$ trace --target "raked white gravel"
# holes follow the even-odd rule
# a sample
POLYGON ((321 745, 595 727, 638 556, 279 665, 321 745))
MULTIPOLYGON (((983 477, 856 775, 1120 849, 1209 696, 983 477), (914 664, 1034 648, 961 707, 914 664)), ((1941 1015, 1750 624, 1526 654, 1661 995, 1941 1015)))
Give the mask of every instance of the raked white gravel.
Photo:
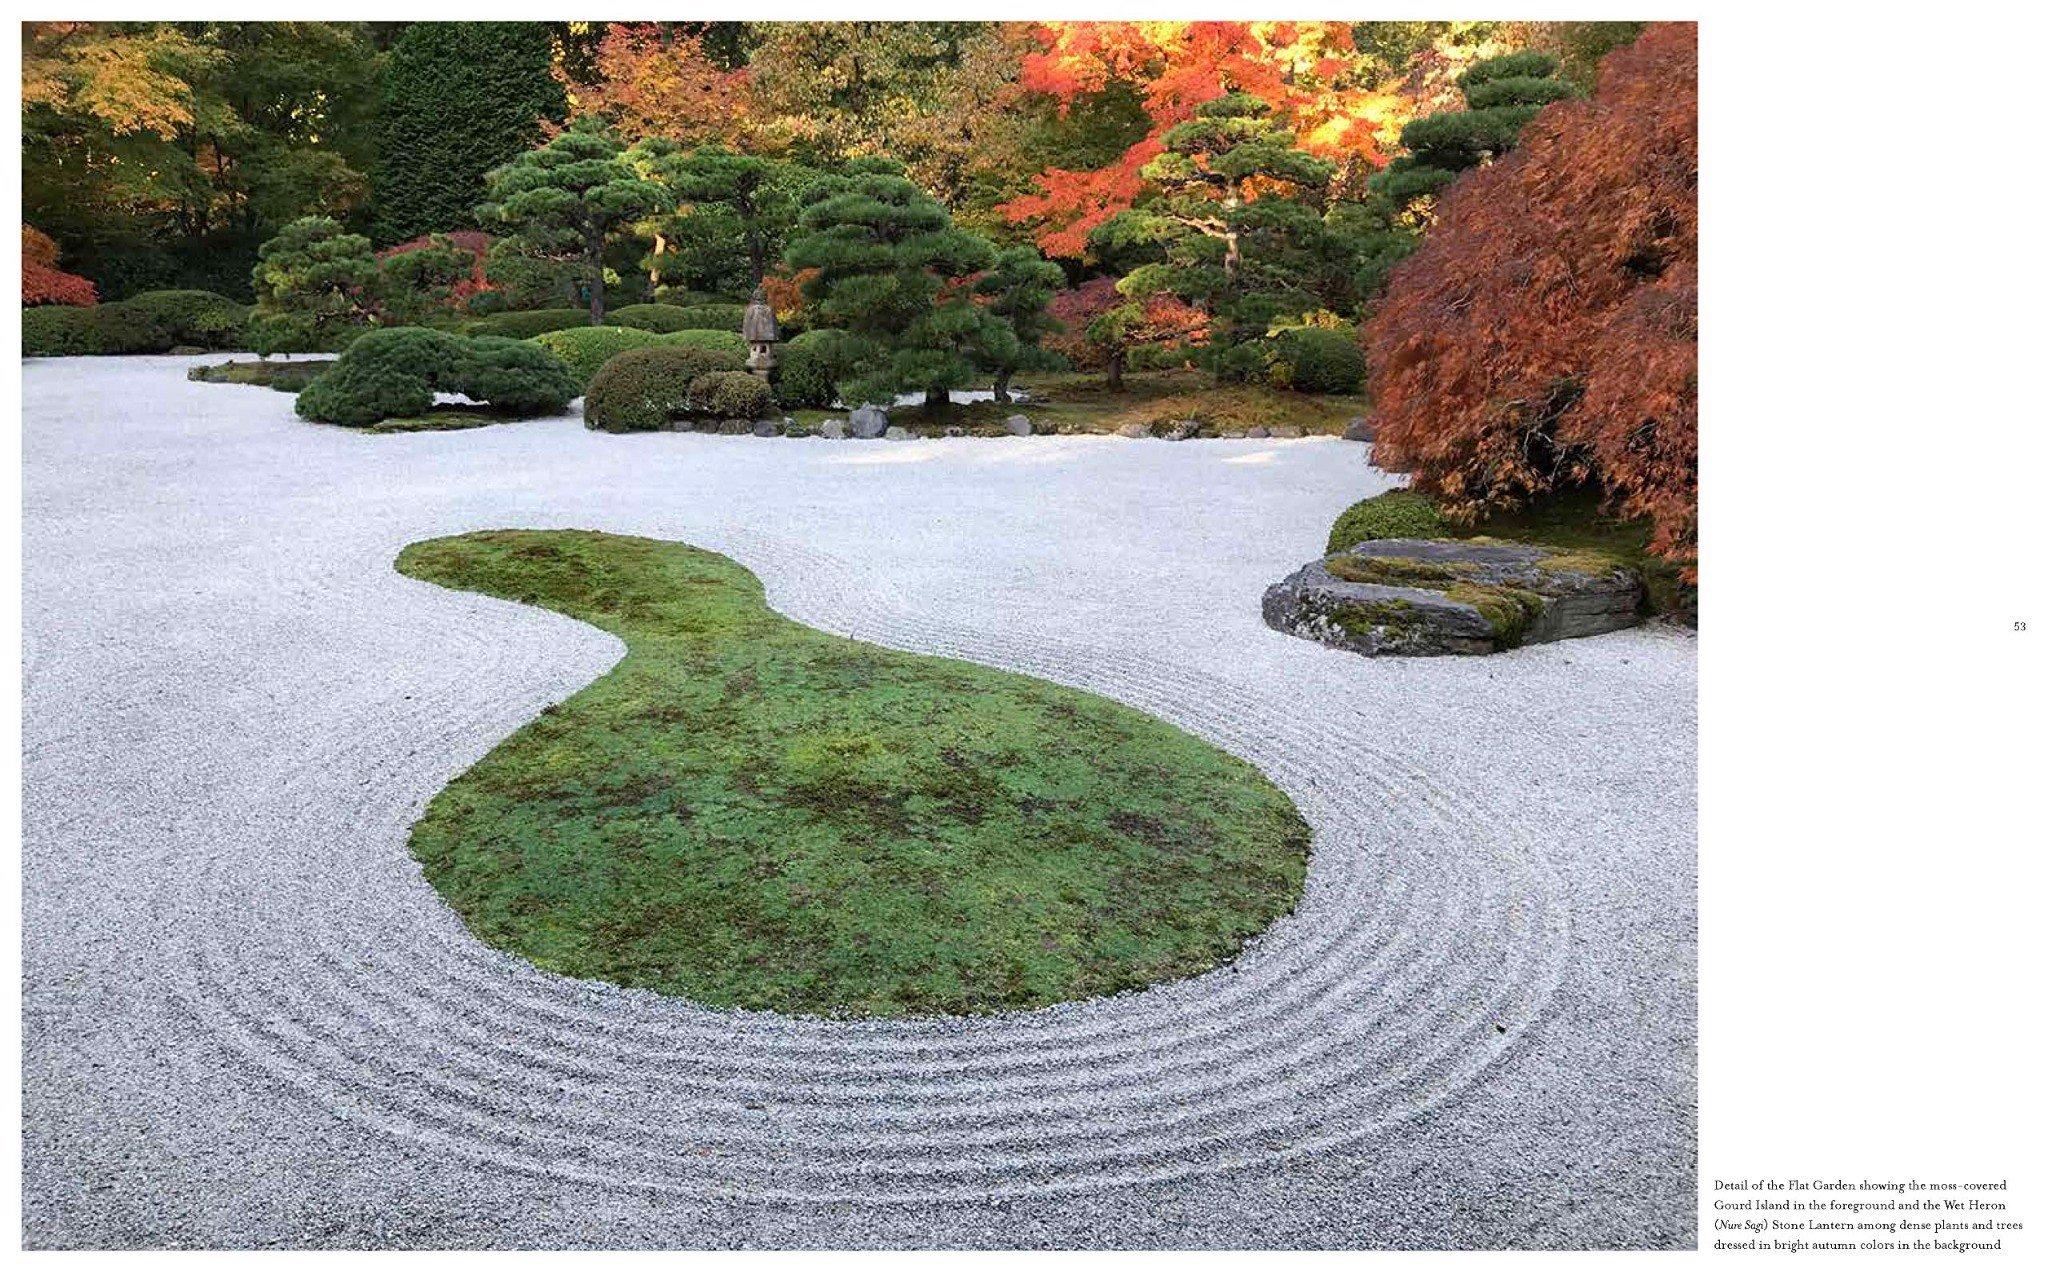
POLYGON ((441 434, 371 436, 297 421, 286 394, 184 380, 193 358, 126 358, 24 363, 24 1238, 31 1246, 1687 1246, 1694 1240, 1695 638, 1662 626, 1477 659, 1367 660, 1269 632, 1258 618, 1261 589, 1314 554, 1337 511, 1390 482, 1354 443, 1051 438, 882 442, 590 434, 570 417, 441 434), (1139 993, 1000 1018, 847 1024, 738 1013, 546 974, 476 942, 419 877, 405 835, 429 797, 511 730, 603 672, 622 652, 614 639, 560 616, 402 579, 390 561, 407 542, 469 529, 573 526, 681 540, 731 555, 762 578, 777 609, 822 629, 1017 670, 1105 693, 1181 725, 1258 764, 1295 798, 1317 834, 1303 903, 1222 970, 1139 993))

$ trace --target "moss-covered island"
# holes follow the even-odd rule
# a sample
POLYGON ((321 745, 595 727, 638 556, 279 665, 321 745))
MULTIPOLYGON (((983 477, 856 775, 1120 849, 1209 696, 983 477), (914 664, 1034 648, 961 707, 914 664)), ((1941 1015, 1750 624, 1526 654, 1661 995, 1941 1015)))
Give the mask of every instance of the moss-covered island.
POLYGON ((1290 801, 1251 765, 1146 714, 1096 695, 955 660, 908 654, 819 632, 769 610, 758 579, 730 559, 681 544, 579 531, 494 531, 414 543, 399 554, 398 569, 417 579, 553 609, 621 637, 628 653, 612 671, 516 732, 436 796, 412 832, 412 849, 430 881, 480 938, 556 972, 681 995, 708 1004, 832 1016, 992 1013, 1108 994, 1211 969, 1298 901, 1310 833, 1290 801))

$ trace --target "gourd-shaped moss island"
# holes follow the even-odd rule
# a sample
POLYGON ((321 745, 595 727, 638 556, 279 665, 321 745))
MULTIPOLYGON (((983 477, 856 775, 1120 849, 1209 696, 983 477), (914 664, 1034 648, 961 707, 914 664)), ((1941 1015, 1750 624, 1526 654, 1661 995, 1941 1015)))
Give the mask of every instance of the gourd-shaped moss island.
POLYGON ((1097 695, 956 660, 904 653, 820 632, 772 612, 757 578, 730 559, 678 543, 579 531, 492 531, 413 543, 396 567, 415 579, 552 609, 620 637, 628 651, 613 670, 517 731, 441 791, 412 830, 411 847, 427 878, 480 939, 555 972, 679 995, 705 1004, 837 1017, 991 1013, 1108 994, 1212 969, 1298 901, 1310 834, 1291 801, 1251 765, 1155 718, 1097 695))

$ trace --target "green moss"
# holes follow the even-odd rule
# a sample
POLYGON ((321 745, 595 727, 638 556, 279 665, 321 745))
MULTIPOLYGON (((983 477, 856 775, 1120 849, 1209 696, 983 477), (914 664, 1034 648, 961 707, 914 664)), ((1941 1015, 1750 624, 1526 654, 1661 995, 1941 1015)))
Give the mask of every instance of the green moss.
POLYGON ((1537 567, 1547 571, 1583 574, 1597 577, 1609 574, 1616 570, 1629 568, 1621 559, 1608 553, 1581 549, 1567 549, 1544 554, 1536 561, 1537 567))
POLYGON ((1574 571, 1603 561, 1603 570, 1616 565, 1631 570, 1644 582, 1648 612, 1690 623, 1695 620, 1697 592, 1681 578, 1681 565, 1649 553, 1650 528, 1646 521, 1621 521, 1601 513, 1597 493, 1575 492, 1554 498, 1537 507, 1493 516, 1473 526, 1459 526, 1444 520, 1427 497, 1405 490, 1373 496, 1349 507, 1333 525, 1326 551, 1339 552, 1367 539, 1394 537, 1515 541, 1553 549, 1541 562, 1548 568, 1574 571))
POLYGON ((1385 492, 1353 505, 1341 514, 1331 529, 1325 551, 1331 553, 1344 551, 1361 542, 1378 539, 1425 539, 1447 537, 1451 528, 1437 510, 1433 501, 1423 495, 1404 489, 1385 492))
POLYGON ((358 430, 365 433, 380 434, 418 432, 455 431, 511 421, 520 417, 484 408, 447 405, 434 407, 420 415, 388 418, 358 430))
POLYGON ((906 654, 821 633, 773 613, 756 578, 729 559, 680 544, 576 531, 500 531, 433 540, 406 547, 396 565, 407 576, 556 610, 621 637, 628 652, 611 672, 513 734, 436 796, 412 832, 412 849, 430 881, 480 938, 557 972, 687 996, 705 1003, 840 1017, 1008 1011, 1119 991, 1210 969, 1297 902, 1309 833, 1288 799, 1250 765, 1152 717, 1095 695, 953 660, 906 654))
POLYGON ((1529 626, 1542 612, 1546 602, 1542 595, 1532 590, 1503 585, 1478 583, 1466 581, 1443 589, 1447 599, 1472 606, 1489 623, 1497 649, 1511 648, 1520 644, 1529 626))
POLYGON ((1378 628, 1394 635, 1420 625, 1415 606, 1407 600, 1396 598, 1383 601, 1349 602, 1332 607, 1328 614, 1328 621, 1348 632, 1362 635, 1378 628))
POLYGON ((1401 558, 1338 556, 1323 563, 1332 575, 1348 581, 1392 586, 1437 588, 1442 584, 1455 582, 1473 570, 1472 564, 1465 562, 1432 562, 1401 558))
POLYGON ((332 359, 280 362, 231 360, 223 363, 189 368, 186 377, 192 381, 262 386, 285 392, 298 393, 334 363, 332 359))

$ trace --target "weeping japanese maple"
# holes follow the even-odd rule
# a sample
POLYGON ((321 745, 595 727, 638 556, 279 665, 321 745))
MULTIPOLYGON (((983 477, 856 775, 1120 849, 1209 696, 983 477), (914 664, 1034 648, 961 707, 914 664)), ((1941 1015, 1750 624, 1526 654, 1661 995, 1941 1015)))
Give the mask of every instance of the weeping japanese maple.
POLYGON ((1597 485, 1620 517, 1650 519, 1655 552, 1689 562, 1697 546, 1697 36, 1692 24, 1658 24, 1604 61, 1595 97, 1550 104, 1528 124, 1514 154, 1460 177, 1443 195, 1435 225, 1416 254, 1397 269, 1365 336, 1378 431, 1373 462, 1413 477, 1455 517, 1515 509, 1570 487, 1597 485))

